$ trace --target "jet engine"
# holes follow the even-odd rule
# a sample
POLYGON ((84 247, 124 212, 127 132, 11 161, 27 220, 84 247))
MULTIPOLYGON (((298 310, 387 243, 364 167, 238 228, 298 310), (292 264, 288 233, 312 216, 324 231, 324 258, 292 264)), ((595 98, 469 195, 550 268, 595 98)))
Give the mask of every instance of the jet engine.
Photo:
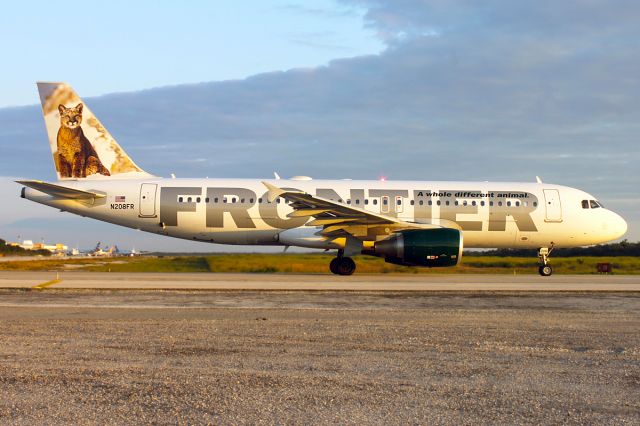
POLYGON ((459 262, 462 256, 463 244, 463 238, 460 230, 448 228, 439 228, 424 230, 407 230, 398 232, 386 239, 374 243, 374 255, 384 257, 386 262, 407 266, 445 267, 454 266, 459 262))

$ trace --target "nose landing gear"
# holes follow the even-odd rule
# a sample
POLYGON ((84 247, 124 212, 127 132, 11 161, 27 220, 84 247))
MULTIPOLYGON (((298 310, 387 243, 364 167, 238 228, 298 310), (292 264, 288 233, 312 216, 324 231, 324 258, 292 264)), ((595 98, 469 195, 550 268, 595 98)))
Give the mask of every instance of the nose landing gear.
POLYGON ((550 255, 553 250, 553 246, 549 247, 551 248, 545 247, 540 248, 538 252, 539 262, 540 264, 538 269, 540 276, 548 276, 552 275, 553 271, 552 267, 549 264, 549 259, 550 255))
POLYGON ((352 275, 356 269, 356 265, 354 261, 349 257, 345 257, 343 249, 338 251, 338 256, 331 261, 329 266, 330 270, 333 274, 342 275, 352 275))

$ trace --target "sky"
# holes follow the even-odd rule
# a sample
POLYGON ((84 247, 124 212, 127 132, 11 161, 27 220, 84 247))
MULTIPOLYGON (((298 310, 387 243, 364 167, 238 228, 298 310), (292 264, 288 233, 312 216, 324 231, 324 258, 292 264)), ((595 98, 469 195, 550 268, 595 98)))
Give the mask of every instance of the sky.
POLYGON ((11 58, 2 68, 2 93, 0 107, 34 104, 39 100, 33 83, 38 80, 69 81, 85 97, 117 92, 135 91, 162 86, 244 78, 261 72, 322 65, 337 57, 347 57, 378 52, 384 48, 383 42, 376 37, 374 31, 363 27, 362 19, 366 9, 354 4, 344 4, 323 0, 291 1, 190 1, 186 2, 141 0, 137 1, 112 0, 108 2, 93 1, 63 4, 58 2, 26 0, 4 4, 0 20, 0 39, 4 58, 11 58))
POLYGON ((56 4, 21 2, 0 17, 0 34, 4 58, 11 58, 12 67, 1 67, 0 103, 0 196, 5 207, 0 211, 0 237, 60 240, 83 247, 108 239, 124 248, 176 250, 238 250, 154 236, 60 213, 17 198, 19 187, 10 180, 16 177, 55 179, 34 83, 37 79, 69 81, 139 166, 159 176, 264 178, 276 171, 282 176, 307 175, 319 178, 389 179, 534 181, 536 174, 548 182, 582 188, 628 220, 630 241, 640 240, 639 173, 640 81, 640 4, 630 1, 558 1, 516 2, 505 0, 469 1, 365 0, 297 2, 191 2, 186 6, 165 2, 85 4, 73 10, 56 4))

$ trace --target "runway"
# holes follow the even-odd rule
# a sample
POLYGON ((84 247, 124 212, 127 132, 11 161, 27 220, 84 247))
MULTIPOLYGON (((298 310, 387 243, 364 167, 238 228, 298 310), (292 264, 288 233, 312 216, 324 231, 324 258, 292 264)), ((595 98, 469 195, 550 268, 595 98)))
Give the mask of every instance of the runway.
POLYGON ((75 272, 0 272, 0 423, 130 423, 132 418, 141 423, 164 423, 167 418, 194 424, 307 423, 311 417, 316 424, 355 423, 530 424, 551 423, 602 424, 640 422, 640 406, 636 396, 640 378, 640 276, 429 275, 358 275, 343 277, 328 275, 173 273, 101 273, 75 272))
POLYGON ((640 292, 640 276, 610 275, 555 275, 547 278, 534 275, 516 275, 404 274, 355 275, 346 277, 325 274, 240 274, 218 273, 110 273, 88 272, 27 272, 1 271, 0 276, 0 288, 76 289, 169 290, 209 290, 320 291, 413 291, 422 292, 437 291, 442 292, 455 291, 526 291, 621 292, 640 292))

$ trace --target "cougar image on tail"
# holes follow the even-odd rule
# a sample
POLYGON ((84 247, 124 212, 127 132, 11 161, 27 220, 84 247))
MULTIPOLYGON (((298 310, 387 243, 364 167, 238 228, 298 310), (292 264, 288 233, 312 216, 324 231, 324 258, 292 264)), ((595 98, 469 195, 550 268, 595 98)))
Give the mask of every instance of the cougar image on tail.
POLYGON ((70 177, 79 178, 83 178, 97 173, 110 177, 110 173, 100 160, 94 148, 84 134, 81 127, 82 119, 83 104, 79 103, 76 107, 67 108, 63 105, 58 105, 58 110, 60 114, 60 126, 57 136, 57 156, 56 160, 60 177, 66 178, 70 177))

